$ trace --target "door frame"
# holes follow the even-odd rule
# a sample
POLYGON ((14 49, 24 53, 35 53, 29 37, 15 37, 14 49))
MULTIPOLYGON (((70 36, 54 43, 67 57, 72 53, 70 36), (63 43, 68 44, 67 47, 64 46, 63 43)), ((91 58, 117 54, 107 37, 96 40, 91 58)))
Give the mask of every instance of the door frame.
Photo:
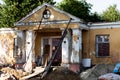
MULTIPOLYGON (((45 39, 49 39, 48 43, 50 46, 50 56, 49 57, 53 56, 52 55, 52 39, 55 38, 61 38, 61 36, 50 36, 46 37, 41 37, 41 52, 40 52, 42 57, 43 53, 43 47, 44 49, 43 44, 43 40, 45 39)), ((44 56, 42 59, 42 65, 44 62, 43 63, 44 60, 44 56)), ((62 54, 62 51, 61 52, 62 54)), ((62 55, 61 54, 61 56, 62 56, 62 55)))

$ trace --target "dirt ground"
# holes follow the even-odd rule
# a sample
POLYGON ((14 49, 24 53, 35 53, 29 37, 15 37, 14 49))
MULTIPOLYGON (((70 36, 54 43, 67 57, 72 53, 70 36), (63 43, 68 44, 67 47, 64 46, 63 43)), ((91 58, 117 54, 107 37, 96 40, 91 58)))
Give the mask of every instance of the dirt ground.
MULTIPOLYGON (((109 73, 113 73, 113 72, 115 65, 116 64, 97 64, 97 65, 91 68, 84 71, 80 74, 80 76, 82 79, 80 80, 98 80, 98 77, 105 74, 109 73)), ((111 79, 110 78, 110 80, 111 80, 111 79)))
MULTIPOLYGON (((40 77, 40 75, 35 76, 32 78, 26 80, 96 80, 97 80, 99 76, 109 73, 112 73, 115 66, 114 64, 97 64, 97 65, 91 68, 86 70, 79 74, 73 72, 67 68, 63 67, 57 67, 51 68, 51 69, 47 75, 42 79, 40 77)), ((2 68, 0 71, 6 73, 12 74, 19 80, 19 78, 23 77, 24 76, 29 74, 21 70, 17 70, 7 67, 6 68, 2 68)), ((39 68, 36 70, 40 70, 39 68)))
MULTIPOLYGON (((60 67, 53 68, 53 71, 51 71, 46 75, 48 76, 46 76, 42 79, 41 80, 81 80, 78 74, 75 73, 66 68, 61 67, 60 67)), ((35 77, 30 79, 28 80, 39 80, 41 79, 39 77, 35 77)))

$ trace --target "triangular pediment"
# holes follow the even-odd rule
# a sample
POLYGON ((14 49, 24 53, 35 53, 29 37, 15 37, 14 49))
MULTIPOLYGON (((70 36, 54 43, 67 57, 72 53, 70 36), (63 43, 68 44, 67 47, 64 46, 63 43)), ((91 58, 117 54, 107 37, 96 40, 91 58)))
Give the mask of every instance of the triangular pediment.
POLYGON ((72 19, 71 23, 72 22, 82 22, 80 19, 68 13, 57 8, 56 7, 46 3, 42 4, 44 5, 39 6, 26 16, 24 17, 13 25, 17 26, 21 26, 25 25, 23 26, 28 25, 26 26, 31 25, 38 25, 38 24, 42 19, 42 23, 49 22, 53 24, 56 23, 65 23, 66 22, 67 23, 70 19, 71 17, 72 19), (50 13, 50 17, 48 18, 47 19, 42 17, 45 10, 48 10, 50 13))

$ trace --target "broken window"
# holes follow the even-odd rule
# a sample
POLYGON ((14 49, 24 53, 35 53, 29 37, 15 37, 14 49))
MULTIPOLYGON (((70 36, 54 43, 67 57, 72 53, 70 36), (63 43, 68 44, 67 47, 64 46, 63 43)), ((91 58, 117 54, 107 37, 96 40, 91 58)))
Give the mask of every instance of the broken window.
POLYGON ((109 47, 110 49, 109 45, 110 47, 109 40, 109 35, 97 35, 96 38, 96 56, 99 57, 106 57, 110 55, 109 52, 109 47))

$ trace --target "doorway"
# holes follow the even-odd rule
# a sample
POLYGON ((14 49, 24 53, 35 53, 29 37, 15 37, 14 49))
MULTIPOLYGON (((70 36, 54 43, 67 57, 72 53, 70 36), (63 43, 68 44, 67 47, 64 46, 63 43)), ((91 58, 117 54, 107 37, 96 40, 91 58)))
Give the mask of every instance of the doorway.
MULTIPOLYGON (((45 66, 49 63, 48 62, 54 53, 58 46, 58 44, 60 41, 60 37, 45 37, 43 38, 42 39, 42 47, 43 47, 42 51, 42 55, 45 55, 43 57, 43 61, 42 61, 44 66, 45 66)), ((62 48, 61 46, 60 49, 59 49, 55 58, 53 61, 52 66, 60 66, 62 58, 61 56, 63 55, 61 54, 62 50, 61 52, 62 48)))

